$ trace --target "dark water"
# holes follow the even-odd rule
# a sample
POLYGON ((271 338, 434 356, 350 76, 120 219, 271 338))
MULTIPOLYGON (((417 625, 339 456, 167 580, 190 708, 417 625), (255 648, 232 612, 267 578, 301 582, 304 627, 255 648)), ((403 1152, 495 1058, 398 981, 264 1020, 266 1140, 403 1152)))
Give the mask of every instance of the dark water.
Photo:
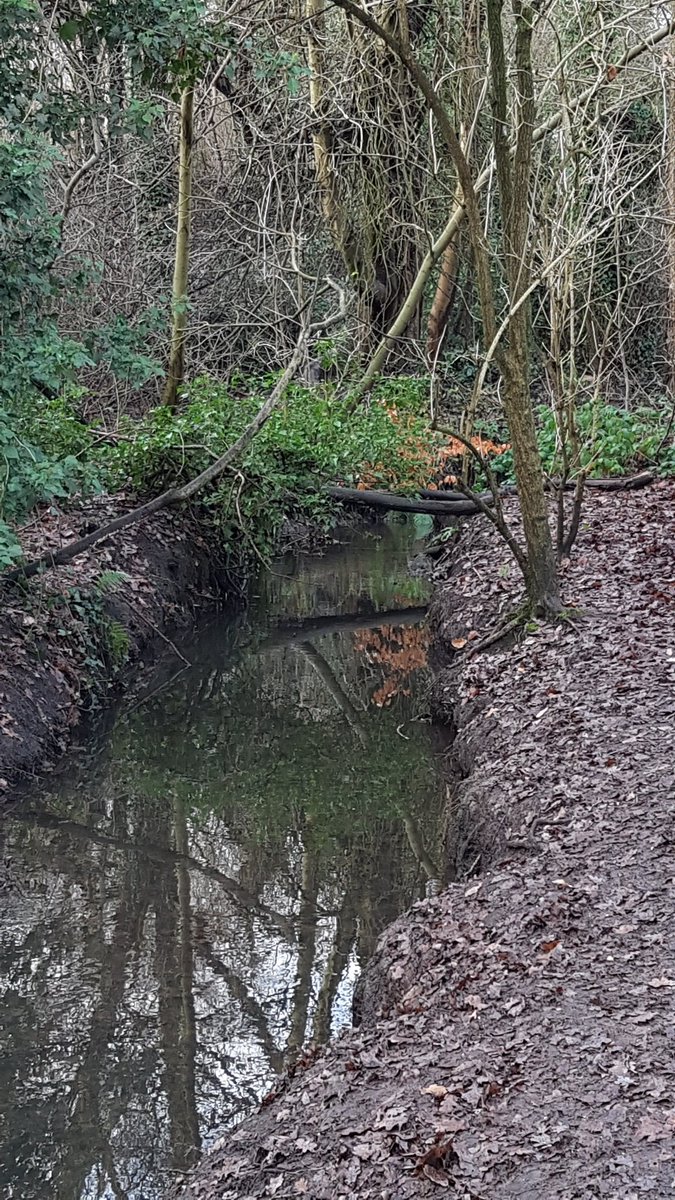
POLYGON ((191 665, 93 734, 85 749, 0 824, 2 863, 0 931, 0 1076, 1 1196, 30 1200, 83 1200, 96 1197, 160 1200, 177 1172, 253 1106, 306 1039, 323 1040, 350 1020, 352 987, 383 926, 423 892, 437 873, 441 797, 424 710, 426 635, 415 608, 425 601, 426 585, 407 570, 416 528, 410 524, 391 524, 318 557, 291 559, 262 576, 250 611, 235 621, 225 615, 200 629, 183 650, 191 665), (411 609, 401 617, 374 614, 411 609))

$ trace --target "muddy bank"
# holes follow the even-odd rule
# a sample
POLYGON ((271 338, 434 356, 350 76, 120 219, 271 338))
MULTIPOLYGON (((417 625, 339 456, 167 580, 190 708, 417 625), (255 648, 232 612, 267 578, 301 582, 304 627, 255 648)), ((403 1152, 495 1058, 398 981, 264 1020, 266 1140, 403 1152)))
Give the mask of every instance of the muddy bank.
POLYGON ((564 576, 569 619, 554 626, 533 626, 514 647, 497 644, 471 659, 470 644, 515 604, 518 580, 489 527, 470 525, 438 594, 434 620, 449 657, 437 680, 437 699, 456 725, 448 855, 460 878, 441 895, 419 903, 385 932, 363 988, 361 1025, 314 1059, 309 1057, 282 1090, 208 1155, 181 1193, 184 1197, 380 1197, 433 1196, 441 1189, 472 1200, 514 1197, 665 1197, 675 1180, 675 987, 672 907, 675 896, 675 654, 673 648, 675 488, 670 482, 636 495, 594 496, 589 502, 577 551, 564 576))
MULTIPOLYGON (((259 569, 248 544, 225 546, 216 525, 204 518, 204 510, 184 508, 166 509, 126 529, 66 564, 26 583, 0 583, 0 798, 6 799, 14 787, 52 766, 69 745, 82 715, 100 708, 161 654, 172 653, 177 669, 185 662, 171 639, 192 626, 198 611, 214 605, 236 608, 245 603, 250 571, 259 569)), ((135 496, 120 494, 70 503, 66 511, 46 510, 20 532, 26 559, 31 561, 115 519, 138 503, 135 496)), ((281 524, 276 553, 311 553, 324 548, 331 538, 324 527, 286 518, 281 524)), ((340 526, 357 528, 365 522, 359 514, 343 513, 340 526)))
MULTIPOLYGON (((170 634, 192 623, 196 608, 217 602, 235 603, 241 595, 241 583, 229 572, 213 534, 186 511, 165 511, 123 532, 64 566, 27 585, 6 585, 1 589, 0 638, 3 653, 0 668, 0 788, 6 797, 14 785, 50 766, 69 743, 83 711, 104 703, 106 694, 129 678, 130 669, 150 660, 158 649, 166 650, 170 634)), ((122 496, 89 501, 55 517, 45 514, 25 531, 23 539, 27 557, 34 557, 108 521, 129 507, 131 498, 122 496)))

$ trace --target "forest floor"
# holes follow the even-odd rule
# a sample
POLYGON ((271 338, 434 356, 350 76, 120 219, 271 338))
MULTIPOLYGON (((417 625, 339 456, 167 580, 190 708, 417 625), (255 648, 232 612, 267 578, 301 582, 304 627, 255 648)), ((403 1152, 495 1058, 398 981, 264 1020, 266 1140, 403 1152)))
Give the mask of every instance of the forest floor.
POLYGON ((439 584, 433 617, 438 643, 448 656, 436 679, 436 699, 457 730, 449 761, 449 860, 472 873, 436 897, 419 903, 386 931, 364 981, 361 1025, 303 1064, 266 1104, 208 1154, 180 1194, 187 1200, 356 1197, 390 1200, 447 1194, 467 1200, 577 1200, 604 1197, 626 1200, 675 1196, 675 925, 675 483, 666 482, 640 492, 590 496, 579 541, 563 576, 569 620, 535 627, 510 647, 499 642, 471 658, 471 647, 517 599, 518 579, 489 525, 469 522, 439 584))

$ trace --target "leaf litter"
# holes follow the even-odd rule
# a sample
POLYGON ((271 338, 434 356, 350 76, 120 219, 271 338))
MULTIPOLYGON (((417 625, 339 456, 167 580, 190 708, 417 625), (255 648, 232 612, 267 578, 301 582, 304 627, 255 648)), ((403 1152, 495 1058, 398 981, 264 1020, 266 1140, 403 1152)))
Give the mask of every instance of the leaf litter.
POLYGON ((575 619, 537 627, 509 645, 495 643, 472 658, 459 643, 469 628, 483 636, 518 603, 516 573, 507 571, 503 549, 488 526, 472 522, 440 571, 432 621, 436 666, 435 703, 455 732, 447 758, 449 887, 417 904, 384 932, 359 991, 360 1022, 281 1087, 279 1098, 247 1120, 204 1159, 179 1193, 187 1200, 239 1200, 302 1194, 320 1200, 342 1197, 392 1200, 448 1194, 461 1200, 661 1200, 675 1191, 675 722, 674 608, 675 484, 666 481, 640 493, 598 493, 588 499, 578 546, 564 570, 564 595, 575 619), (317 1143, 312 1153, 298 1151, 299 1137, 317 1143))

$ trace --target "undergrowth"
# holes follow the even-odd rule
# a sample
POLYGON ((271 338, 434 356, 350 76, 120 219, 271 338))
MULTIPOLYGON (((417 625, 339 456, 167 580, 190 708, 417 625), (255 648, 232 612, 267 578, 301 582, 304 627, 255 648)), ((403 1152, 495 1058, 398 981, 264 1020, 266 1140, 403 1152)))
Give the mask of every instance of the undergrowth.
MULTIPOLYGON (((392 488, 405 493, 424 485, 439 465, 443 442, 442 436, 430 433, 419 393, 410 380, 388 381, 372 400, 352 414, 329 387, 310 389, 294 384, 280 406, 237 464, 200 498, 226 542, 242 556, 247 550, 266 555, 273 550, 282 521, 288 519, 328 529, 335 521, 336 505, 321 488, 325 483, 392 488)), ((139 421, 124 421, 111 439, 77 421, 61 401, 42 403, 30 420, 30 433, 53 457, 76 456, 85 485, 112 491, 127 489, 141 496, 154 495, 171 485, 192 479, 230 446, 247 426, 276 380, 268 378, 255 385, 235 377, 227 385, 200 378, 191 385, 180 408, 174 412, 160 405, 139 421)))
MULTIPOLYGON (((271 553, 285 518, 327 529, 335 520, 336 506, 322 489, 328 483, 411 492, 434 481, 452 481, 460 466, 461 446, 430 430, 427 413, 428 380, 407 378, 381 380, 368 403, 351 412, 329 384, 313 388, 291 385, 283 403, 235 466, 200 498, 227 544, 240 555, 271 553)), ((21 557, 15 530, 39 503, 58 501, 75 492, 130 490, 144 498, 195 476, 228 448, 247 426, 276 380, 272 377, 256 381, 233 376, 225 385, 203 377, 191 383, 177 412, 158 406, 138 421, 125 420, 112 434, 81 421, 77 414, 81 393, 73 387, 50 399, 38 393, 11 415, 0 411, 0 569, 21 557)), ((580 465, 595 476, 621 475, 650 466, 665 474, 675 474, 675 441, 664 404, 628 411, 599 403, 583 403, 576 409, 583 443, 580 465)), ((481 428, 482 448, 491 454, 495 473, 503 481, 513 480, 513 463, 504 428, 494 425, 481 428)), ((551 476, 560 473, 560 455, 553 415, 547 407, 537 411, 545 471, 551 476)))
MULTIPOLYGON (((664 476, 675 476, 675 429, 671 426, 669 410, 664 402, 655 402, 654 407, 640 407, 631 411, 600 402, 588 401, 576 407, 576 415, 581 441, 580 461, 573 464, 573 468, 585 470, 592 477, 599 478, 624 475, 651 468, 664 476)), ((562 470, 560 446, 553 413, 549 407, 542 406, 537 409, 540 448, 545 472, 550 476, 559 476, 562 470)), ((496 476, 505 482, 514 482, 513 457, 510 450, 495 459, 493 466, 496 476)), ((506 432, 502 427, 485 424, 484 433, 494 438, 506 432)))

